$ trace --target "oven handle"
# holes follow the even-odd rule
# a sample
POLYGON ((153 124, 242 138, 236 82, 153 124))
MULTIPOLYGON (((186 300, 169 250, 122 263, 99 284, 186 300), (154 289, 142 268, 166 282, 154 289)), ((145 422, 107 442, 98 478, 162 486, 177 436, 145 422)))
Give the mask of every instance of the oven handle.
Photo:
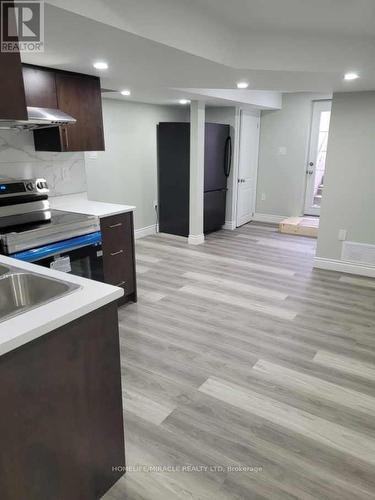
POLYGON ((77 237, 47 245, 38 248, 27 250, 9 255, 10 257, 27 262, 34 262, 63 253, 88 246, 97 245, 102 243, 101 231, 77 237))

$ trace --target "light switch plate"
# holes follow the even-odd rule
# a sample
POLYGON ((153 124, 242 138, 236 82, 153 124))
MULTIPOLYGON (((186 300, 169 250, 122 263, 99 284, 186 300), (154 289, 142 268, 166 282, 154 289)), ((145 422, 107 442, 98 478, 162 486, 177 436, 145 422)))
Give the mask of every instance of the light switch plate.
POLYGON ((278 149, 278 154, 281 155, 286 155, 287 153, 287 148, 284 146, 280 146, 278 149))

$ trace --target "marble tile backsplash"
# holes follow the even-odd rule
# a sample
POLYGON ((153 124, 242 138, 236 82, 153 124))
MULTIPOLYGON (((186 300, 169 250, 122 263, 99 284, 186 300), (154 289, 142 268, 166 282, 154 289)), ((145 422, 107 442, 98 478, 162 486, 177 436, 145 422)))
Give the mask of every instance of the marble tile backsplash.
POLYGON ((83 152, 71 153, 36 152, 34 148, 33 133, 29 131, 0 130, 0 178, 13 178, 18 179, 23 178, 44 177, 48 182, 50 189, 50 195, 53 196, 83 192, 87 190, 85 167, 85 158, 83 152))

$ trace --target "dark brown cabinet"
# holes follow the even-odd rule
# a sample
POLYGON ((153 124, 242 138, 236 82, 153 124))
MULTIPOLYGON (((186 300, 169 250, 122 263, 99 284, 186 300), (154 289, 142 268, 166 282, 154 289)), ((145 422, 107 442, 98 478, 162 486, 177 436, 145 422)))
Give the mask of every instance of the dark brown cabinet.
POLYGON ((104 140, 100 81, 98 77, 27 65, 23 65, 23 71, 27 105, 44 107, 57 108, 74 117, 78 121, 73 125, 65 127, 56 127, 34 131, 35 150, 40 151, 71 152, 76 151, 99 151, 104 150, 104 140))
POLYGON ((101 498, 125 472, 125 452, 117 304, 111 303, 0 357, 0 471, 1 500, 75 500, 91 500, 101 498))
POLYGON ((56 84, 58 100, 58 108, 74 117, 77 121, 76 124, 66 127, 66 151, 93 151, 104 150, 104 140, 101 99, 100 80, 95 77, 63 73, 56 73, 56 84))
POLYGON ((51 108, 58 108, 55 75, 54 71, 42 68, 23 65, 23 75, 25 90, 26 102, 27 106, 51 108))
MULTIPOLYGON (((18 52, 6 52, 0 51, 0 119, 13 120, 27 120, 27 114, 24 87, 22 73, 20 55, 18 52)), ((0 23, 8 24, 7 19, 0 19, 0 23)), ((6 9, 5 12, 14 13, 13 9, 7 11, 6 9)))
POLYGON ((137 300, 135 259, 134 240, 134 232, 133 213, 126 213, 117 215, 101 218, 101 225, 103 256, 104 279, 106 283, 118 286, 124 288, 125 294, 119 303, 124 303, 137 300))

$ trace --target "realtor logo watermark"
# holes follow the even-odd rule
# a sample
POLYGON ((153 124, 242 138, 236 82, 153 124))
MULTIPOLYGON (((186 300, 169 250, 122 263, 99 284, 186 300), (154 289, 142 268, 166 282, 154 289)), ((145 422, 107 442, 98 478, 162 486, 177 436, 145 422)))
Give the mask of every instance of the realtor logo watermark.
POLYGON ((2 52, 44 52, 44 1, 20 1, 16 0, 13 2, 1 0, 1 43, 0 47, 2 52))

